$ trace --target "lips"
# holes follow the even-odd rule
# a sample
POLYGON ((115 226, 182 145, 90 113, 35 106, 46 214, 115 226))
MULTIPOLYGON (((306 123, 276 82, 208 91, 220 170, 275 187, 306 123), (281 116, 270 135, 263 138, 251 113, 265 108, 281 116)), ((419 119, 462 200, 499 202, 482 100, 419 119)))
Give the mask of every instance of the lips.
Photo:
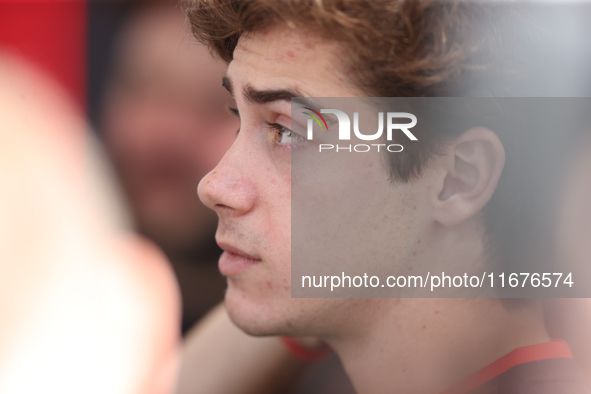
POLYGON ((261 259, 246 253, 240 249, 230 245, 218 242, 218 244, 224 251, 220 257, 218 265, 220 272, 225 276, 232 276, 240 274, 249 268, 261 262, 261 259))

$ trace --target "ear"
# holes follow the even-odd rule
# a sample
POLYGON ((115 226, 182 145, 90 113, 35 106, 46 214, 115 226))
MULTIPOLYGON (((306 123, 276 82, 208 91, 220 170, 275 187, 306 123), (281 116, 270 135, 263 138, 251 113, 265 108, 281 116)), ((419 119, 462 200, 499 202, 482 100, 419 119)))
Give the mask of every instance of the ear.
POLYGON ((467 131, 447 146, 445 155, 440 158, 438 167, 444 171, 438 171, 438 186, 435 191, 437 195, 434 199, 434 209, 435 219, 448 228, 460 224, 480 211, 491 198, 499 180, 505 161, 505 152, 502 144, 497 135, 489 129, 481 127, 476 127, 467 131))

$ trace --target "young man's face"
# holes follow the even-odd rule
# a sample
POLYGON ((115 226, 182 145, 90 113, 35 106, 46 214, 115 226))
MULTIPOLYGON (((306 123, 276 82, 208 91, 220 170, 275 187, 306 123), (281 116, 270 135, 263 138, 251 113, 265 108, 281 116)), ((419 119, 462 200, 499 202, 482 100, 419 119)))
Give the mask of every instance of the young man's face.
MULTIPOLYGON (((233 145, 215 169, 202 180, 199 186, 200 198, 220 215, 216 241, 225 251, 220 260, 220 270, 228 279, 226 306, 234 321, 248 332, 255 334, 319 334, 334 327, 342 327, 364 319, 350 319, 351 313, 371 313, 367 303, 378 303, 378 300, 326 299, 291 299, 291 225, 292 157, 304 153, 303 137, 290 134, 291 122, 290 96, 327 97, 351 97, 364 95, 347 83, 335 56, 338 46, 301 34, 279 29, 271 29, 240 40, 228 69, 225 83, 233 93, 241 121, 241 129, 233 145), (278 130, 268 124, 283 126, 287 130, 278 130)), ((374 203, 356 213, 349 229, 341 230, 341 237, 355 239, 361 229, 371 241, 364 243, 365 253, 387 245, 388 255, 373 255, 377 261, 395 256, 402 261, 416 254, 416 237, 425 221, 417 220, 422 204, 419 192, 429 179, 424 177, 420 181, 405 183, 390 183, 382 154, 369 153, 360 161, 344 160, 336 165, 347 174, 347 179, 332 177, 330 169, 313 169, 316 185, 309 201, 320 201, 335 195, 334 189, 346 191, 350 182, 355 182, 360 190, 369 190, 374 203)), ((311 233, 318 230, 310 223, 311 233)))

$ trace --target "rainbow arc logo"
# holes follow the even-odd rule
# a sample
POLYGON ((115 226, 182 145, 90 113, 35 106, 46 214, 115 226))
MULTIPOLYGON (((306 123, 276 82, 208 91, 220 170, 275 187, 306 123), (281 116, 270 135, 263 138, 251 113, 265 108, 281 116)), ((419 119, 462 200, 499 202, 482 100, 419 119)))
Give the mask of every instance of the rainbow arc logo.
POLYGON ((323 116, 317 111, 313 109, 308 107, 305 107, 303 108, 310 111, 314 113, 304 112, 303 113, 307 115, 308 115, 314 119, 318 124, 321 128, 322 131, 323 129, 323 127, 320 121, 320 120, 321 119, 328 131, 328 127, 326 122, 323 116), (320 118, 319 120, 318 117, 320 118))

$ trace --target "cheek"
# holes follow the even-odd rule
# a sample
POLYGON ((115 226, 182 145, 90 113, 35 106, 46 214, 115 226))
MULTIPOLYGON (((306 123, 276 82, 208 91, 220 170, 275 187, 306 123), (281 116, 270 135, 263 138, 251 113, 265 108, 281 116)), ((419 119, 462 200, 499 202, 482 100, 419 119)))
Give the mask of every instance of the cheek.
MULTIPOLYGON (((409 197, 409 185, 391 184, 379 156, 373 157, 360 154, 354 159, 346 154, 335 154, 334 161, 322 166, 315 166, 314 172, 299 177, 294 184, 293 217, 293 269, 297 276, 301 273, 307 275, 331 275, 342 270, 349 272, 370 272, 367 265, 383 261, 398 261, 407 253, 412 212, 407 208, 409 197)), ((374 273, 377 268, 372 266, 374 273)))
POLYGON ((271 177, 268 186, 273 197, 269 203, 269 208, 267 216, 265 236, 266 242, 264 254, 269 257, 268 261, 270 266, 278 275, 277 279, 289 284, 290 280, 291 264, 291 187, 290 183, 278 178, 271 177))

